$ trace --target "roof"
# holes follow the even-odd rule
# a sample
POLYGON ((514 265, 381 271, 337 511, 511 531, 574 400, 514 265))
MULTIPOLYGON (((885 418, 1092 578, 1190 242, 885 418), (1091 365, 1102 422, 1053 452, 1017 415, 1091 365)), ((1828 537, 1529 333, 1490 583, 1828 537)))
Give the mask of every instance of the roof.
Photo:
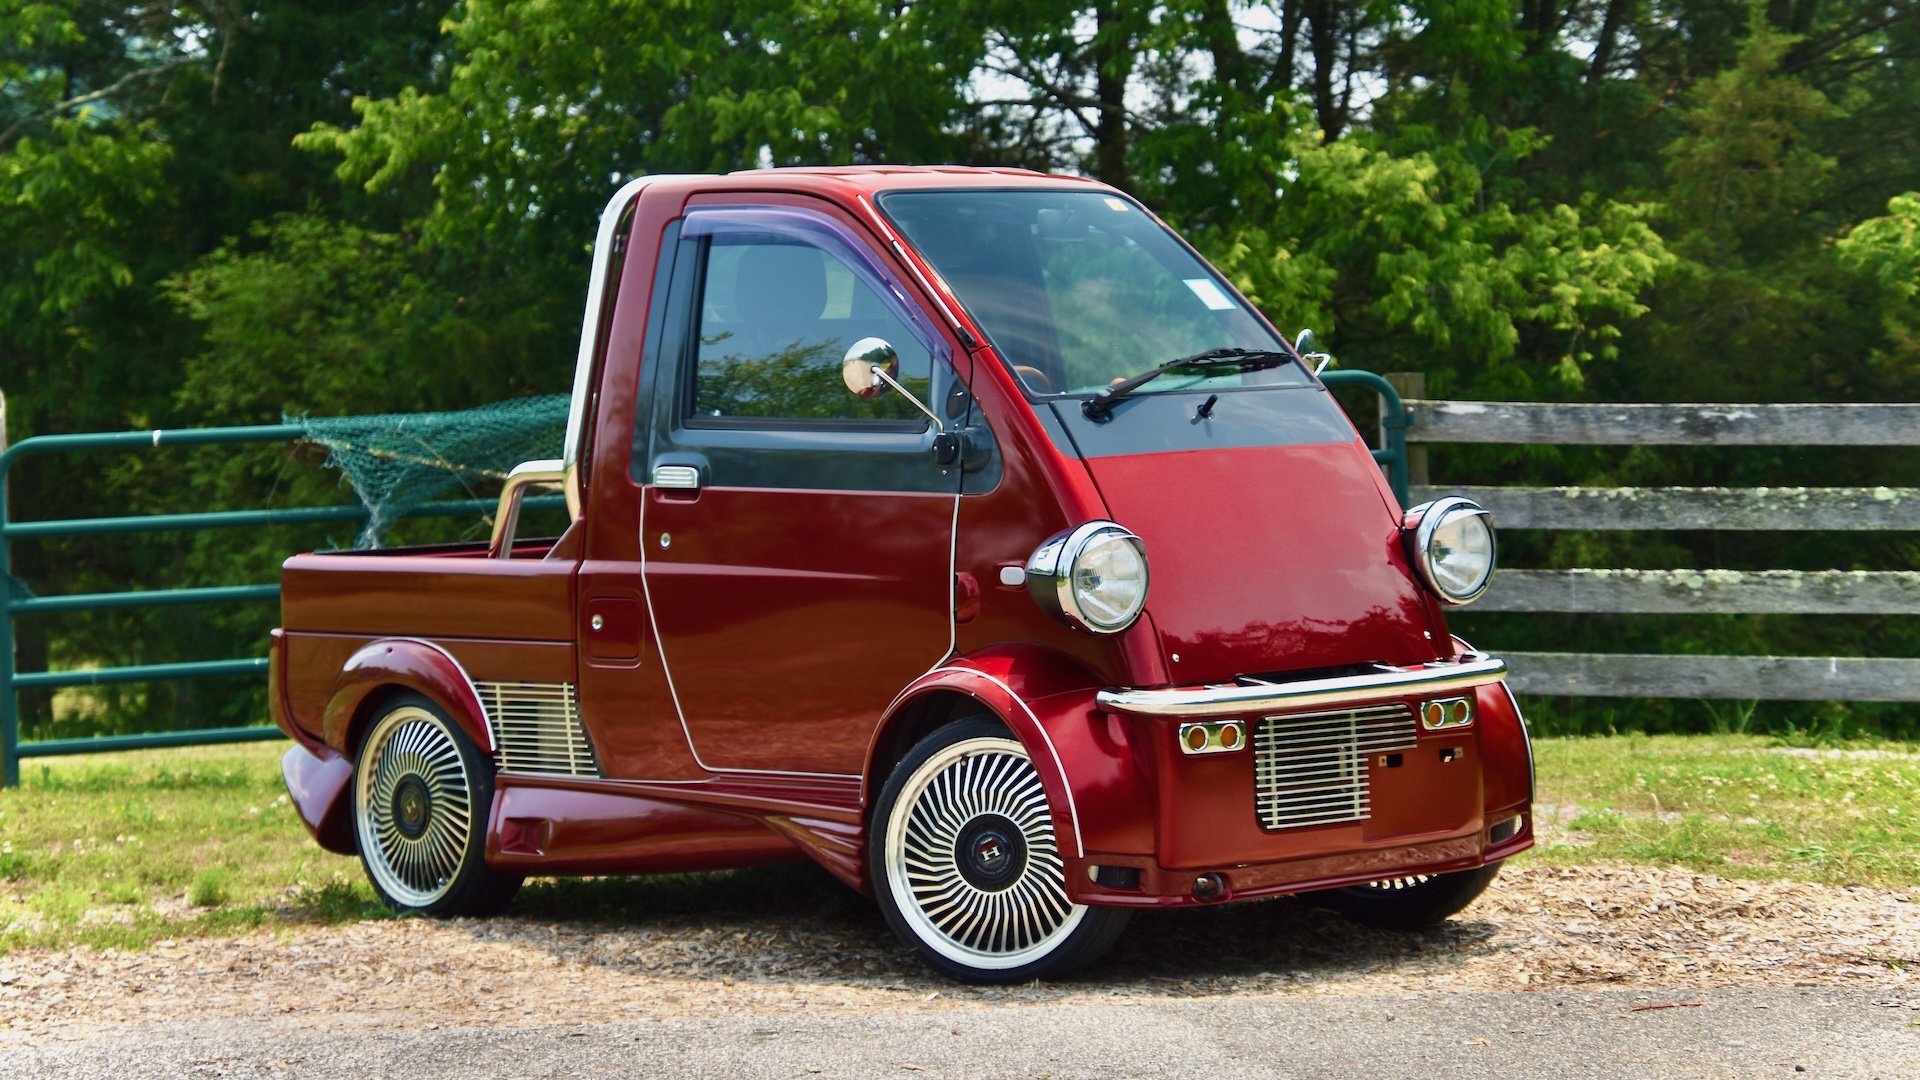
POLYGON ((802 188, 839 187, 871 192, 902 188, 1045 186, 1106 186, 1088 178, 1044 173, 1026 169, 953 165, 878 165, 808 166, 738 171, 710 178, 796 186, 802 188))

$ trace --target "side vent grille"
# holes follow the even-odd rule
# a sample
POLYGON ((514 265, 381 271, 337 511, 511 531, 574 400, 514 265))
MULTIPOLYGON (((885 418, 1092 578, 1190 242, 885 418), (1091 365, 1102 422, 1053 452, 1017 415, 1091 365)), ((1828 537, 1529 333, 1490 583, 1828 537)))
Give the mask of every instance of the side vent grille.
POLYGON ((1256 806, 1261 825, 1268 829, 1294 828, 1363 820, 1370 815, 1367 757, 1372 754, 1408 750, 1416 744, 1415 717, 1403 703, 1352 709, 1294 714, 1265 718, 1257 724, 1254 738, 1256 806))
POLYGON ((501 772, 579 777, 599 777, 600 767, 580 722, 573 683, 479 682, 475 684, 499 745, 495 763, 501 772))

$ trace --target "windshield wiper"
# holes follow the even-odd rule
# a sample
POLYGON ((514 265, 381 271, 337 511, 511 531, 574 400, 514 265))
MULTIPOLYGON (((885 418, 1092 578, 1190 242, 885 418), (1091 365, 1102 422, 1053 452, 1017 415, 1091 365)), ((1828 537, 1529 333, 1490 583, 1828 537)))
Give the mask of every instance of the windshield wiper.
POLYGON ((1232 366, 1244 371, 1277 367, 1293 360, 1292 355, 1281 351, 1224 347, 1219 347, 1176 359, 1106 387, 1082 403, 1082 412, 1092 421, 1103 422, 1110 418, 1112 407, 1155 378, 1173 370, 1232 366))

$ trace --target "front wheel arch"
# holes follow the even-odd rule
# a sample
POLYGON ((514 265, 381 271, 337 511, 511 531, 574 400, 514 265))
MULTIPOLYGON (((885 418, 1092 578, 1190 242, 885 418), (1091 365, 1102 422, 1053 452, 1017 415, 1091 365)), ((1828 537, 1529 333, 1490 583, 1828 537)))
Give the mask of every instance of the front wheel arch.
POLYGON ((939 727, 918 742, 894 768, 874 806, 866 847, 872 888, 888 924, 933 969, 964 982, 1005 984, 1064 974, 1089 964, 1109 948, 1126 924, 1129 909, 1077 905, 1068 896, 1067 868, 1048 795, 1029 748, 997 716, 979 715, 939 727))

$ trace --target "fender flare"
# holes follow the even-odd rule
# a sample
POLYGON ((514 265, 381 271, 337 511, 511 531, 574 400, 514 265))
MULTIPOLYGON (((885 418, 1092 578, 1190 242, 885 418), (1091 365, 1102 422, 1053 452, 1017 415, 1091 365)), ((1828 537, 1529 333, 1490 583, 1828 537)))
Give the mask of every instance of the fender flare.
MULTIPOLYGON (((915 680, 890 704, 869 746, 863 769, 863 802, 870 806, 886 776, 878 775, 880 751, 902 713, 931 693, 957 693, 974 699, 1005 722, 1029 752, 1047 795, 1063 857, 1076 860, 1088 854, 1088 839, 1113 833, 1115 793, 1134 807, 1151 807, 1150 789, 1143 783, 1124 734, 1116 739, 1109 730, 1111 717, 1097 710, 1094 697, 1101 683, 1071 658, 1032 645, 997 646, 966 657, 952 658, 915 680)), ((1095 850, 1108 846, 1104 841, 1094 843, 1095 850)))
POLYGON ((335 683, 322 716, 325 742, 351 758, 355 750, 349 740, 369 698, 385 689, 397 687, 419 692, 443 708, 485 754, 493 754, 497 747, 486 710, 472 679, 458 661, 443 648, 431 642, 412 638, 385 638, 369 643, 349 657, 335 683))
MULTIPOLYGON (((898 697, 884 720, 891 721, 896 712, 927 693, 939 691, 959 692, 979 701, 1006 723, 1029 753, 1047 793, 1056 835, 1062 840, 1063 856, 1078 859, 1083 853, 1078 813, 1063 762, 1038 717, 1015 689, 996 675, 967 666, 965 661, 952 661, 921 676, 898 697)), ((877 793, 871 790, 881 778, 872 776, 872 761, 878 739, 870 749, 867 776, 868 798, 877 793)))

